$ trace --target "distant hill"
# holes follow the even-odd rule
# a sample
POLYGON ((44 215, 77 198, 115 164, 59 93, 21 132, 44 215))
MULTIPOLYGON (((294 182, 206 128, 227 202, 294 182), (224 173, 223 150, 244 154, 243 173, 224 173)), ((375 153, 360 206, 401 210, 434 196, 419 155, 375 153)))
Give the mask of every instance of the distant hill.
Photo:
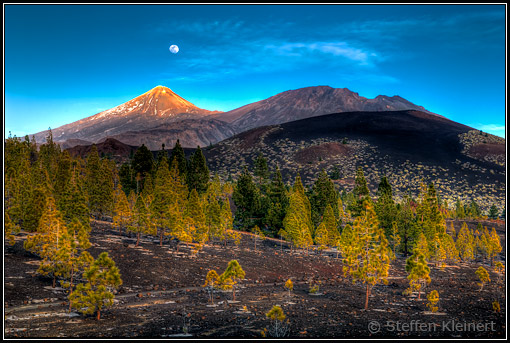
POLYGON ((130 145, 140 146, 144 144, 151 150, 159 150, 164 142, 165 146, 172 149, 178 139, 180 143, 183 147, 192 147, 196 148, 197 146, 206 147, 234 135, 234 131, 231 129, 230 125, 222 121, 207 117, 202 119, 186 119, 181 121, 162 124, 153 128, 125 132, 110 136, 109 137, 123 142, 130 145))
MULTIPOLYGON (((112 138, 108 138, 102 142, 96 144, 97 149, 99 155, 105 157, 109 157, 119 162, 127 162, 132 154, 134 154, 138 148, 138 146, 130 146, 112 138)), ((72 156, 78 156, 82 158, 86 158, 90 152, 92 148, 92 143, 87 145, 77 145, 66 149, 70 154, 72 156)))

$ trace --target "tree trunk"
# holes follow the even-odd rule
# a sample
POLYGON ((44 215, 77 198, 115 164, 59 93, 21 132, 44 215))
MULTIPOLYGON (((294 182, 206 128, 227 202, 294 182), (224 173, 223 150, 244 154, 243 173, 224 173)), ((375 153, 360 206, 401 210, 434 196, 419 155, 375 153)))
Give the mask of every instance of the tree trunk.
POLYGON ((369 293, 370 289, 369 291, 369 286, 367 282, 366 291, 366 297, 365 306, 365 310, 368 310, 369 293))
POLYGON ((163 234, 163 230, 160 230, 160 246, 162 246, 163 234))
POLYGON ((56 277, 54 274, 53 278, 53 282, 52 287, 55 288, 56 286, 56 277))
POLYGON ((137 232, 137 240, 136 245, 138 248, 140 237, 140 232, 137 232))
POLYGON ((97 313, 97 320, 100 320, 100 310, 98 310, 97 313))
MULTIPOLYGON (((72 293, 73 285, 74 268, 72 268, 71 272, 71 276, 70 283, 69 292, 72 293)), ((70 300, 69 302, 69 312, 71 312, 72 308, 72 304, 70 300)))
POLYGON ((234 284, 232 288, 233 292, 233 301, 235 301, 235 286, 234 284))

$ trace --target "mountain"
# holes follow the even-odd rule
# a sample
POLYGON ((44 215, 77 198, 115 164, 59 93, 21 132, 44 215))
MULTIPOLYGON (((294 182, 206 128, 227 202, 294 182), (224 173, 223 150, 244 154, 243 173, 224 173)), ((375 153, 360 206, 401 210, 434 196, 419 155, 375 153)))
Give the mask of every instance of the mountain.
POLYGON ((226 179, 230 174, 235 179, 245 165, 252 166, 259 152, 267 159, 269 167, 273 172, 278 165, 286 182, 291 183, 299 172, 305 185, 311 185, 322 168, 331 176, 337 173, 335 182, 342 188, 350 191, 354 184, 354 178, 357 167, 362 166, 373 196, 381 177, 386 175, 392 185, 394 196, 402 198, 409 189, 417 196, 422 178, 427 182, 434 182, 439 195, 453 207, 458 195, 465 195, 464 202, 473 199, 486 211, 493 204, 504 204, 505 194, 505 140, 439 116, 422 111, 406 110, 407 111, 347 112, 331 114, 248 130, 223 141, 204 151, 210 170, 226 179))
MULTIPOLYGON (((157 86, 151 90, 123 104, 97 114, 52 130, 54 141, 60 144, 63 148, 99 142, 109 137, 114 138, 126 144, 137 145, 144 144, 154 150, 160 149, 162 143, 173 145, 178 138, 184 147, 194 148, 198 145, 205 146, 216 143, 237 133, 261 126, 278 124, 331 113, 357 111, 385 111, 413 109, 432 113, 398 96, 391 97, 380 95, 373 99, 362 97, 346 88, 334 88, 327 86, 308 87, 284 92, 264 100, 250 104, 228 112, 211 111, 199 108, 175 93, 167 87, 157 86)), ((48 130, 34 134, 37 143, 44 143, 48 135, 48 130)))
POLYGON ((391 97, 380 95, 373 99, 362 97, 346 88, 334 88, 327 86, 318 86, 297 89, 283 92, 264 100, 249 104, 233 110, 216 115, 215 118, 231 123, 237 132, 242 132, 252 128, 268 125, 273 125, 326 114, 342 112, 367 111, 386 111, 409 110, 417 110, 433 114, 422 107, 414 104, 399 96, 391 97))
MULTIPOLYGON (((184 120, 200 119, 219 112, 199 108, 181 97, 166 87, 158 86, 151 90, 123 104, 97 114, 52 130, 54 141, 71 146, 79 140, 83 140, 95 143, 107 137, 118 135, 131 131, 148 130, 165 124, 178 122, 184 120)), ((44 142, 48 134, 47 130, 35 134, 36 142, 44 142)), ((159 147, 161 143, 155 142, 159 147)), ((196 146, 197 141, 192 144, 196 146)))

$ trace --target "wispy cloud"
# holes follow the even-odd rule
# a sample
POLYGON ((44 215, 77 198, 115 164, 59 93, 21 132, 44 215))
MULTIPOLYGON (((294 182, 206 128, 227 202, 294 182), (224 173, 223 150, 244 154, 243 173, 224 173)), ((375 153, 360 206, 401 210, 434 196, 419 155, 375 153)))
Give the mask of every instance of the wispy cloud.
POLYGON ((267 50, 273 51, 277 55, 281 55, 291 57, 300 57, 310 53, 320 53, 338 57, 342 57, 355 62, 360 65, 371 65, 373 61, 378 55, 374 52, 365 51, 351 46, 346 42, 284 42, 278 45, 270 44, 263 47, 267 50))
POLYGON ((478 129, 498 136, 505 137, 505 131, 506 127, 505 125, 495 124, 483 124, 477 123, 479 124, 472 124, 468 126, 470 126, 478 129))

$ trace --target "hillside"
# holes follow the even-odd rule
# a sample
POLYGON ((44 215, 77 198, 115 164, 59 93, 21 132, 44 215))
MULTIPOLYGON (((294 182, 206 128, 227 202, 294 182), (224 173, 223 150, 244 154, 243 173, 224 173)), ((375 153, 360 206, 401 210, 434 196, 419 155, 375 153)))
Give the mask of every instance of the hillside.
POLYGON ((272 171, 278 164, 285 180, 289 183, 299 172, 305 184, 311 184, 320 170, 324 169, 331 175, 335 167, 339 169, 340 177, 336 182, 341 188, 352 189, 356 167, 361 166, 374 195, 381 176, 387 175, 397 197, 401 197, 409 190, 416 195, 422 178, 427 182, 434 182, 440 195, 452 203, 458 196, 465 201, 474 198, 486 211, 492 203, 504 205, 505 185, 505 140, 492 135, 482 134, 478 131, 440 116, 418 111, 389 111, 384 112, 355 112, 331 114, 277 125, 261 127, 244 132, 219 143, 205 152, 211 170, 223 177, 239 175, 244 165, 251 165, 259 153, 266 157, 272 171))

